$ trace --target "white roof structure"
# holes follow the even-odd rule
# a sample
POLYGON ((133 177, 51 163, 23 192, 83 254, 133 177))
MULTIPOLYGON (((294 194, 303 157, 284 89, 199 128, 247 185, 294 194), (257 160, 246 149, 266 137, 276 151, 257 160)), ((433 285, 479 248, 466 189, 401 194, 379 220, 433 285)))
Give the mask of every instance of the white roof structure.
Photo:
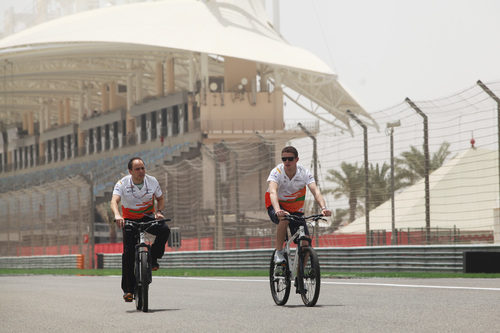
MULTIPOLYGON (((307 51, 289 44, 276 32, 267 20, 263 1, 220 1, 168 0, 162 1, 137 3, 92 10, 64 17, 35 26, 0 40, 0 60, 4 65, 0 73, 0 78, 4 83, 0 93, 4 107, 0 110, 0 121, 8 122, 19 111, 37 109, 41 102, 49 105, 53 96, 80 96, 83 89, 92 89, 99 85, 90 83, 114 80, 125 83, 128 76, 140 71, 146 73, 154 67, 154 62, 164 60, 169 57, 175 57, 176 83, 188 87, 188 72, 199 63, 201 53, 210 54, 210 71, 223 71, 223 57, 240 58, 256 62, 258 74, 272 77, 274 85, 283 85, 295 91, 290 98, 309 112, 338 127, 350 130, 349 118, 345 111, 350 110, 368 125, 377 126, 369 115, 339 83, 336 76, 328 66, 316 56, 307 51), (325 117, 317 113, 325 109, 332 117, 325 117), (311 106, 307 106, 302 100, 302 96, 313 102, 311 106)), ((144 83, 146 89, 154 90, 154 79, 149 82, 146 76, 144 83)))
MULTIPOLYGON (((499 208, 498 199, 499 182, 498 167, 498 152, 484 149, 471 148, 454 157, 430 175, 430 228, 458 228, 464 231, 477 231, 494 230, 494 209, 499 208)), ((425 228, 425 187, 424 178, 414 185, 395 195, 395 228, 425 228)), ((370 230, 382 230, 391 231, 391 201, 389 200, 370 212, 370 230)), ((365 217, 363 216, 337 231, 341 233, 365 233, 365 217)))

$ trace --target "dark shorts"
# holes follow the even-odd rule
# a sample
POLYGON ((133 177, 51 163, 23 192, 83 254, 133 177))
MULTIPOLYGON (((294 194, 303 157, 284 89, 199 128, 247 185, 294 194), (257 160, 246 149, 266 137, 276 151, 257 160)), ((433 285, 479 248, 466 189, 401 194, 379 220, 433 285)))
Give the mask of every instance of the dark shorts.
MULTIPOLYGON (((279 220, 272 205, 268 207, 268 214, 271 220, 274 224, 279 224, 279 220)), ((289 224, 289 228, 292 235, 299 229, 300 224, 299 224, 295 222, 290 222, 289 224)), ((307 224, 305 222, 301 225, 304 225, 305 235, 309 235, 307 224)), ((299 216, 303 216, 304 214, 305 213, 297 212, 293 212, 289 214, 299 216)))

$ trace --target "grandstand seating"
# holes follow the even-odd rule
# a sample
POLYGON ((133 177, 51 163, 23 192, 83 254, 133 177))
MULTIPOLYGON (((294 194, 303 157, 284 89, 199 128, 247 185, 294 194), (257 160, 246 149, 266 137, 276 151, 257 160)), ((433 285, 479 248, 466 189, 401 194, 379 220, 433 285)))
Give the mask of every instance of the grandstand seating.
POLYGON ((49 169, 37 170, 19 175, 14 175, 6 177, 2 177, 2 186, 0 191, 3 192, 34 186, 78 175, 83 175, 92 180, 94 196, 102 196, 106 192, 111 192, 114 185, 121 174, 126 175, 126 165, 129 159, 135 156, 141 157, 149 168, 153 168, 161 165, 179 155, 193 146, 193 143, 187 141, 183 143, 131 152, 109 157, 108 156, 93 160, 87 160, 63 166, 55 166, 49 169))

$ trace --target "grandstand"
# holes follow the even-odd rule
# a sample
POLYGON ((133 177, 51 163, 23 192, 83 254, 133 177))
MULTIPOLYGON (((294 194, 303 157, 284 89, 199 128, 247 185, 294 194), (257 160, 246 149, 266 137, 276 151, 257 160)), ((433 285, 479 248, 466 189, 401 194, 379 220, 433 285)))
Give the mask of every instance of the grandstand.
MULTIPOLYGON (((0 148, 1 196, 30 201, 23 216, 35 223, 23 229, 15 228, 21 211, 13 200, 7 200, 4 208, 9 212, 1 220, 0 246, 4 254, 23 247, 22 253, 39 254, 39 247, 81 246, 98 242, 118 242, 120 237, 109 222, 106 209, 114 183, 126 171, 126 163, 131 156, 141 156, 145 161, 149 172, 157 177, 168 194, 168 213, 185 238, 197 238, 198 250, 203 248, 201 239, 211 239, 209 247, 217 249, 240 247, 252 235, 270 235, 270 224, 263 224, 261 196, 265 190, 265 175, 276 161, 277 148, 292 138, 306 136, 296 123, 286 123, 283 114, 284 99, 289 99, 319 120, 303 123, 311 133, 318 133, 320 120, 346 132, 352 131, 346 109, 375 127, 375 122, 338 82, 335 74, 319 59, 307 51, 288 44, 268 20, 263 1, 213 1, 173 0, 169 1, 141 2, 82 11, 35 25, 0 40, 0 148), (81 195, 72 208, 62 196, 50 197, 53 190, 71 183, 85 193, 88 186, 92 195, 85 201, 81 195), (49 237, 49 229, 76 213, 80 236, 49 237), (249 196, 240 198, 240 189, 229 186, 228 182, 237 182, 249 196), (82 210, 90 210, 90 214, 81 214, 82 210)), ((37 10, 50 10, 47 0, 41 0, 37 10)), ((44 12, 39 16, 52 17, 44 12)))

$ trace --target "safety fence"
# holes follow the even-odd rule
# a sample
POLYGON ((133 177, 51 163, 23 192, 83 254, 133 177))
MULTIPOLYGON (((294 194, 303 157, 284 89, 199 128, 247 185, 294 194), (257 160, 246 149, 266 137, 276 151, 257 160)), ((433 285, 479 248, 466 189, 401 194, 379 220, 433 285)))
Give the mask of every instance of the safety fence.
MULTIPOLYGON (((200 146, 189 145, 189 150, 195 153, 179 162, 164 163, 165 152, 157 151, 158 165, 147 164, 147 172, 157 178, 166 196, 166 211, 170 227, 179 228, 182 235, 182 250, 225 250, 273 247, 276 226, 270 222, 264 204, 268 173, 278 163, 282 146, 290 143, 299 149, 299 162, 314 172, 319 186, 333 215, 327 221, 318 223, 314 229, 316 247, 348 247, 368 245, 477 244, 500 242, 498 127, 499 111, 496 103, 479 84, 451 96, 431 101, 408 101, 387 109, 370 113, 380 128, 368 128, 366 144, 363 139, 363 129, 353 122, 352 135, 343 132, 330 124, 320 122, 316 151, 311 139, 299 130, 281 136, 253 133, 244 140, 201 140, 200 146), (368 188, 365 184, 364 145, 368 148, 368 188), (430 165, 429 186, 425 182, 424 171, 426 164, 430 165), (424 135, 429 139, 429 154, 424 153, 424 135), (427 115, 428 127, 424 126, 422 117, 416 109, 427 115), (393 178, 391 174, 391 161, 395 164, 393 178)), ((94 184, 81 177, 65 177, 49 183, 40 177, 40 185, 32 185, 0 194, 0 256, 86 253, 83 247, 87 242, 120 243, 121 235, 112 222, 113 217, 108 207, 112 185, 120 176, 100 181, 109 172, 104 165, 95 176, 98 181, 94 184), (109 227, 102 234, 97 242, 94 232, 97 224, 109 227), (92 201, 92 193, 101 188, 101 202, 92 201)), ((318 212, 309 190, 304 200, 306 214, 318 212)), ((494 94, 500 95, 500 82, 486 83, 494 94)), ((0 185, 8 183, 5 178, 0 178, 0 185)), ((126 160, 120 160, 125 173, 126 160)), ((19 175, 20 183, 26 175, 19 175)))
POLYGON ((19 190, 0 193, 0 227, 0 257, 11 256, 35 256, 84 254, 88 261, 84 266, 92 267, 92 247, 93 239, 92 235, 93 207, 91 186, 85 178, 78 176, 36 186, 33 186, 19 190))

